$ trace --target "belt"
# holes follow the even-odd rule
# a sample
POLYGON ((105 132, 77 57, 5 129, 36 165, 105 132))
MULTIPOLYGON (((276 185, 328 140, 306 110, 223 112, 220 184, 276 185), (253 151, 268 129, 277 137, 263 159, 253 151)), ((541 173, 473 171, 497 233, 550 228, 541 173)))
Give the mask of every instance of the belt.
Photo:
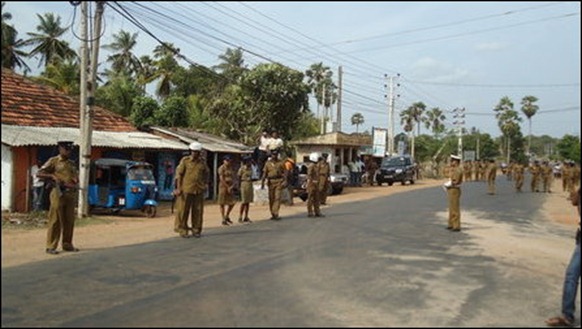
POLYGON ((281 176, 277 176, 273 177, 268 177, 268 179, 280 179, 283 177, 281 176))

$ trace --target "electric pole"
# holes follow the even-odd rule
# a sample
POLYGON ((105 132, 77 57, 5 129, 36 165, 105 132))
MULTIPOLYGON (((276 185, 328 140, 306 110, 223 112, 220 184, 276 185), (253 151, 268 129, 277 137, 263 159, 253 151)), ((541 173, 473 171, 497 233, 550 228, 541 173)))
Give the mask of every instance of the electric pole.
POLYGON ((463 148, 462 143, 463 127, 465 123, 464 119, 465 117, 465 108, 456 108, 452 111, 454 112, 453 118, 454 116, 455 120, 453 123, 457 128, 458 140, 458 146, 457 155, 461 157, 461 162, 463 162, 463 148))
POLYGON ((90 17, 88 6, 89 2, 81 1, 81 36, 82 40, 81 53, 81 60, 80 103, 80 127, 82 140, 80 144, 79 161, 79 180, 78 217, 80 218, 88 216, 88 190, 91 159, 92 129, 92 123, 94 115, 93 107, 95 102, 96 77, 97 73, 98 55, 101 31, 101 24, 105 2, 101 1, 96 1, 96 10, 94 18, 94 25, 93 34, 90 39, 88 36, 88 17, 90 17), (89 61, 89 51, 88 43, 91 42, 91 58, 89 61))
MULTIPOLYGON (((395 97, 394 92, 394 78, 396 78, 392 76, 388 77, 386 73, 384 78, 388 78, 388 84, 384 86, 388 88, 388 118, 389 122, 388 123, 388 136, 387 151, 390 155, 394 155, 394 101, 395 97)), ((398 73, 396 77, 401 76, 398 73)))
POLYGON ((336 104, 337 109, 336 122, 337 122, 336 127, 336 131, 341 132, 342 130, 342 115, 341 117, 342 107, 342 66, 339 66, 338 71, 338 91, 337 106, 336 104))

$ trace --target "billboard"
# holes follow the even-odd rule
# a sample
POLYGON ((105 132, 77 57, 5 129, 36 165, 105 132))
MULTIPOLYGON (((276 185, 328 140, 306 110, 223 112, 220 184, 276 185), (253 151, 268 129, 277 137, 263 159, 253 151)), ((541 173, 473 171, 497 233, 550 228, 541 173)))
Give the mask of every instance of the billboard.
POLYGON ((372 155, 376 157, 384 157, 386 151, 387 129, 377 128, 373 127, 373 146, 372 155))

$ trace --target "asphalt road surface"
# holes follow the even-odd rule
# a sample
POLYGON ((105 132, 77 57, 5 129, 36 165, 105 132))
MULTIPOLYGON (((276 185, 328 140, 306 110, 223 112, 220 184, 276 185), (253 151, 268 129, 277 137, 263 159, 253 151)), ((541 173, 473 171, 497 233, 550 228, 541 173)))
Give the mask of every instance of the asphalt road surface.
MULTIPOLYGON (((207 229, 201 239, 172 238, 148 243, 73 255, 2 270, 2 327, 362 327, 540 327, 545 318, 559 311, 561 278, 548 279, 543 273, 516 270, 520 264, 509 265, 487 255, 471 237, 470 231, 476 227, 464 224, 463 231, 457 233, 446 231, 446 197, 441 187, 410 191, 372 200, 334 205, 325 209, 326 218, 308 218, 301 214, 278 221, 265 221, 222 229, 207 229)), ((573 232, 540 223, 540 195, 512 193, 504 179, 498 179, 499 195, 486 197, 484 184, 465 183, 461 203, 463 218, 479 213, 482 225, 509 225, 526 234, 534 234, 543 228, 572 241, 573 232)))

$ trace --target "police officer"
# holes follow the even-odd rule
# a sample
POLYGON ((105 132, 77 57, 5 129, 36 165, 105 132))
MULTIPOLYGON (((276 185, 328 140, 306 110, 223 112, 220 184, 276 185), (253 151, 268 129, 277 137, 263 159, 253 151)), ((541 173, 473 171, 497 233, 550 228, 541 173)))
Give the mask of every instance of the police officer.
POLYGON ((463 172, 460 166, 460 156, 455 155, 451 155, 450 160, 449 181, 447 185, 447 190, 449 214, 448 224, 447 229, 457 232, 461 230, 460 215, 460 201, 461 191, 460 187, 463 181, 463 172))
POLYGON ((553 176, 552 169, 548 161, 543 161, 542 165, 540 169, 541 174, 541 178, 543 186, 543 192, 547 193, 551 193, 551 188, 553 176))
POLYGON ((223 163, 218 169, 219 186, 218 191, 218 205, 219 203, 222 219, 222 225, 227 226, 233 224, 230 218, 230 214, 236 202, 234 194, 234 190, 235 172, 231 165, 231 160, 232 160, 230 155, 225 155, 223 159, 223 163))
POLYGON ((488 187, 487 194, 492 195, 494 195, 496 191, 496 184, 495 184, 497 173, 497 166, 494 159, 490 159, 487 169, 487 185, 488 187))
POLYGON ((320 180, 320 175, 319 171, 321 167, 320 167, 318 163, 320 156, 318 152, 314 152, 309 155, 310 162, 307 168, 307 185, 306 187, 308 195, 307 203, 308 217, 323 217, 320 210, 320 200, 321 194, 319 186, 320 180))
POLYGON ((253 187, 252 178, 251 156, 246 155, 242 157, 243 164, 237 172, 239 180, 240 188, 239 186, 241 202, 238 223, 250 223, 252 222, 249 216, 249 212, 250 204, 254 199, 254 191, 253 187))
POLYGON ((539 183, 541 175, 541 170, 538 159, 537 161, 536 159, 533 164, 533 165, 530 166, 529 170, 531 174, 531 182, 530 184, 531 192, 539 192, 539 183))
POLYGON ((59 155, 50 158, 39 170, 37 175, 39 178, 52 179, 54 186, 50 194, 50 207, 48 215, 48 228, 46 246, 46 253, 54 255, 58 254, 57 247, 62 233, 62 247, 63 251, 77 252, 80 249, 75 248, 72 241, 74 228, 75 216, 74 212, 77 201, 78 173, 76 165, 70 158, 73 142, 69 141, 58 141, 58 147, 59 155))
POLYGON ((522 188, 524 181, 524 169, 525 171, 524 165, 518 162, 514 164, 513 171, 513 176, 515 184, 515 188, 516 192, 522 192, 522 188))
POLYGON ((281 200, 281 192, 282 188, 286 187, 287 182, 287 178, 286 176, 287 172, 285 168, 284 162, 280 160, 278 154, 279 154, 278 150, 272 150, 270 153, 270 158, 265 164, 262 172, 261 189, 264 189, 266 179, 268 184, 269 206, 271 214, 271 220, 280 220, 279 212, 281 200))
POLYGON ((319 176, 318 188, 320 196, 319 198, 320 204, 325 205, 327 200, 328 193, 330 182, 330 166, 328 160, 328 154, 324 152, 318 162, 319 176))
POLYGON ((191 154, 182 158, 176 170, 176 187, 173 194, 180 200, 177 202, 178 208, 175 219, 175 230, 182 238, 189 238, 188 231, 188 218, 191 217, 192 227, 192 235, 197 238, 201 237, 203 221, 204 194, 208 186, 209 172, 209 168, 204 158, 201 156, 202 146, 199 142, 192 142, 189 146, 191 154))

